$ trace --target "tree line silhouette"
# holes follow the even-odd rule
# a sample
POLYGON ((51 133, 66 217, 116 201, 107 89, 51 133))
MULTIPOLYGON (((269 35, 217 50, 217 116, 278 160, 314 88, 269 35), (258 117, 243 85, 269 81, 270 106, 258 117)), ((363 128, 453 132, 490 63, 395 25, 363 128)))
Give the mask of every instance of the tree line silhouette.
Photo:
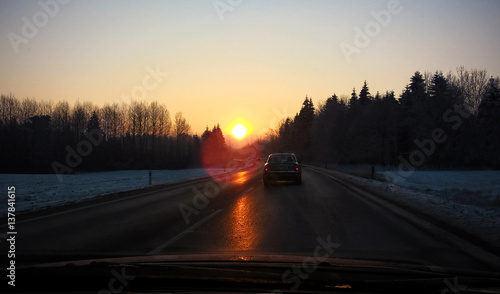
MULTIPOLYGON (((455 73, 415 73, 398 98, 393 90, 371 95, 366 80, 358 93, 354 88, 350 97, 334 95, 315 106, 311 98, 306 97, 299 112, 295 116, 283 119, 277 128, 268 132, 265 139, 259 141, 263 156, 276 151, 295 151, 303 161, 326 163, 365 163, 397 166, 403 164, 412 168, 500 168, 500 78, 488 78, 486 71, 459 67, 455 73)), ((228 147, 218 123, 211 129, 207 127, 201 137, 191 134, 191 126, 179 111, 172 118, 166 106, 157 102, 133 101, 129 104, 109 104, 98 106, 90 102, 77 102, 72 106, 66 101, 36 101, 33 97, 20 100, 11 95, 0 95, 0 172, 35 173, 70 173, 80 171, 131 169, 175 169, 205 166, 224 166, 243 153, 228 147)))
MULTIPOLYGON (((228 154, 232 151, 226 144, 219 126, 214 126, 212 131, 207 129, 201 138, 192 134, 190 125, 180 112, 172 118, 166 106, 157 102, 133 101, 129 104, 107 104, 101 107, 89 102, 78 102, 71 106, 66 100, 55 103, 48 101, 36 101, 33 97, 20 100, 11 95, 0 95, 0 173, 73 173, 79 171, 91 171, 129 169, 176 169, 201 166, 200 150, 205 140, 209 142, 211 150, 223 150, 228 154), (216 139, 211 139, 213 133, 216 139)), ((220 166, 222 161, 206 163, 210 166, 220 166)))
POLYGON ((393 91, 371 95, 366 80, 359 93, 354 88, 350 97, 339 97, 335 94, 315 107, 311 98, 306 97, 299 112, 294 116, 282 120, 278 127, 267 134, 265 153, 291 151, 296 152, 303 161, 326 163, 363 163, 402 166, 406 169, 437 168, 500 168, 500 95, 499 78, 488 78, 486 71, 459 67, 456 72, 445 75, 440 71, 422 74, 417 70, 397 99, 393 91))

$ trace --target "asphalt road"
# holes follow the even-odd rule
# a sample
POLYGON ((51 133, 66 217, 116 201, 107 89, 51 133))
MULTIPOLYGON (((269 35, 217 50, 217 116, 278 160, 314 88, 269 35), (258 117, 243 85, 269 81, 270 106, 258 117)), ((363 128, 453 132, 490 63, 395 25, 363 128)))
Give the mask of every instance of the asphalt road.
MULTIPOLYGON (((18 260, 29 260, 35 253, 50 258, 59 255, 73 255, 77 253, 81 257, 97 257, 123 255, 206 253, 220 253, 237 252, 243 255, 256 253, 289 254, 312 256, 320 238, 337 244, 332 257, 413 262, 441 266, 483 270, 492 269, 464 252, 456 249, 401 217, 353 192, 320 172, 304 168, 302 186, 291 183, 278 183, 271 186, 263 186, 260 171, 243 171, 224 179, 228 184, 210 179, 183 184, 152 192, 137 192, 123 198, 97 202, 43 215, 18 217, 16 251, 18 260)), ((0 246, 2 253, 7 251, 4 241, 0 246)))

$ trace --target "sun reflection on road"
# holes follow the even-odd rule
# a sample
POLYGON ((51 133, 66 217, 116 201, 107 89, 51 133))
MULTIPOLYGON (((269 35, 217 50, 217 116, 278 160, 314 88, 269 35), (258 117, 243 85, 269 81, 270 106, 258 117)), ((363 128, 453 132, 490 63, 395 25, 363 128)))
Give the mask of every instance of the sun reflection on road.
POLYGON ((237 173, 234 180, 234 183, 239 184, 243 184, 248 181, 248 176, 249 178, 248 172, 244 171, 237 173))
POLYGON ((255 248, 256 243, 257 235, 254 216, 252 212, 251 205, 251 200, 248 194, 238 199, 231 213, 231 221, 230 225, 231 237, 231 246, 233 250, 242 251, 250 250, 255 248))

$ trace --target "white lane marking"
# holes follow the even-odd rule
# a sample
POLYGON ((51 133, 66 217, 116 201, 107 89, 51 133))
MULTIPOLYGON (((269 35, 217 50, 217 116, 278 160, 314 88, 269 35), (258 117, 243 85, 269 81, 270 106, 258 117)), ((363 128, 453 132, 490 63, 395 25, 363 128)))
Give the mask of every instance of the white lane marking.
MULTIPOLYGON (((182 238, 189 233, 193 231, 206 222, 221 212, 222 212, 222 209, 218 209, 206 217, 191 226, 175 236, 158 247, 148 253, 148 255, 153 255, 157 254, 170 245, 182 238)), ((252 187, 247 189, 241 193, 237 196, 238 198, 249 193, 254 190, 254 187, 252 187)))
POLYGON ((221 212, 222 212, 222 209, 218 209, 206 217, 196 223, 183 231, 164 243, 155 249, 149 252, 148 251, 148 255, 153 255, 157 254, 167 247, 180 239, 189 233, 196 229, 209 220, 221 212))

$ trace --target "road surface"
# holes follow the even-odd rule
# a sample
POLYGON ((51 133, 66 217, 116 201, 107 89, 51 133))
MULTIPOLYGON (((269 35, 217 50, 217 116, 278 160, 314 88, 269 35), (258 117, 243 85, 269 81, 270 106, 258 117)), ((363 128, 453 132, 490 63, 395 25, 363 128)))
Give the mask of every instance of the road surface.
MULTIPOLYGON (((79 257, 199 253, 218 253, 239 252, 243 254, 264 253, 311 256, 318 243, 317 238, 329 239, 338 245, 332 257, 413 262, 441 266, 483 270, 493 269, 464 252, 456 249, 405 219, 353 192, 324 174, 312 169, 304 168, 302 186, 291 183, 278 183, 271 186, 263 186, 261 171, 242 171, 224 179, 227 183, 206 179, 178 185, 147 193, 137 192, 107 201, 94 202, 65 210, 33 216, 18 217, 16 250, 18 260, 29 259, 36 253, 49 258, 54 255, 73 255, 78 252, 79 257)), ((0 244, 2 252, 6 252, 5 243, 0 244)))

